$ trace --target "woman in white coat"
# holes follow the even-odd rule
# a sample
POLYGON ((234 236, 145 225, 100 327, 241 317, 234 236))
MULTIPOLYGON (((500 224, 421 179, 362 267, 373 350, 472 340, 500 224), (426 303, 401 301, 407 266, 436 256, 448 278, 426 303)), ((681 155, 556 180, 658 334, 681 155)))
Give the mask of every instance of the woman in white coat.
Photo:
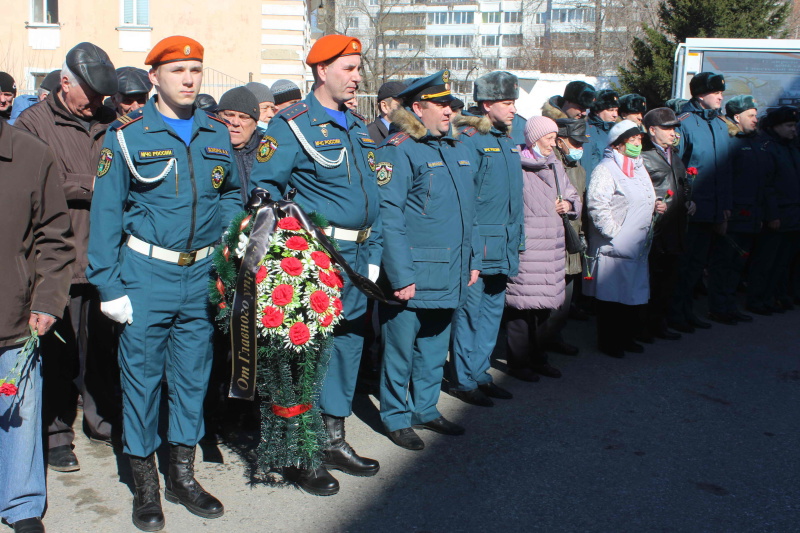
POLYGON ((642 132, 634 122, 624 119, 609 131, 609 144, 599 165, 594 169, 586 195, 589 218, 589 244, 585 293, 597 299, 598 349, 611 357, 623 357, 625 351, 640 353, 645 349, 634 341, 642 308, 649 300, 648 256, 650 244, 648 235, 655 213, 664 213, 667 204, 656 198, 652 183, 640 157, 642 132))

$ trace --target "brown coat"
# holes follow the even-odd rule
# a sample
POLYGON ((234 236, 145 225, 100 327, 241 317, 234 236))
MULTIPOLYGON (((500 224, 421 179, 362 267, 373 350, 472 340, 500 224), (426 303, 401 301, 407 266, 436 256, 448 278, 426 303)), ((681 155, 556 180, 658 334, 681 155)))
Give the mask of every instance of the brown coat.
POLYGON ((32 310, 61 317, 68 301, 72 265, 75 257, 68 213, 55 156, 52 150, 31 134, 15 129, 0 119, 0 182, 3 191, 0 195, 0 223, 3 229, 0 233, 0 293, 2 297, 0 308, 0 347, 15 346, 18 340, 27 334, 27 324, 32 310))
POLYGON ((55 152, 58 169, 66 198, 75 238, 76 263, 73 269, 72 284, 88 283, 85 272, 88 265, 87 252, 89 229, 89 215, 95 177, 106 128, 117 117, 112 110, 106 107, 101 107, 92 121, 89 132, 66 108, 59 97, 60 90, 51 93, 44 101, 34 105, 24 111, 15 122, 14 126, 30 131, 48 144, 55 152))

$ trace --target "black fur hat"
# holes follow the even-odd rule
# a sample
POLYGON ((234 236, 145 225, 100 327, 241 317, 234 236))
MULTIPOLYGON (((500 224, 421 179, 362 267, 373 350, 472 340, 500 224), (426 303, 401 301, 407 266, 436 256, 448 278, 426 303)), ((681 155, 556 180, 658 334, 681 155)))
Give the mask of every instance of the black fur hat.
POLYGON ((566 102, 571 102, 585 108, 591 108, 595 101, 596 93, 595 88, 591 85, 582 81, 571 81, 565 88, 563 98, 566 102))
POLYGON ((474 84, 473 99, 477 102, 484 101, 507 100, 515 100, 519 98, 518 77, 508 72, 502 71, 495 71, 484 75, 476 79, 474 84))
POLYGON ((613 108, 620 108, 620 102, 618 94, 616 91, 605 89, 597 92, 596 99, 591 109, 595 114, 605 110, 613 108))
POLYGON ((725 91, 725 80, 723 74, 710 72, 701 72, 693 77, 690 81, 690 92, 693 97, 714 92, 725 91))
POLYGON ((788 106, 783 106, 769 111, 768 111, 765 117, 761 120, 760 126, 764 128, 771 128, 787 122, 796 122, 800 121, 800 113, 796 107, 788 106))
POLYGON ((627 94, 619 98, 619 113, 622 115, 637 113, 645 114, 647 110, 646 99, 638 94, 633 93, 627 94))

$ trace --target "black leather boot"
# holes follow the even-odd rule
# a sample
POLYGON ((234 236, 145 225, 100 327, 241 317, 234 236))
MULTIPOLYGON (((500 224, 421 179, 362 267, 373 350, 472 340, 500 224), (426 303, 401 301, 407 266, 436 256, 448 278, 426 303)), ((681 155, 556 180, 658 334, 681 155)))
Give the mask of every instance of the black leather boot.
POLYGON ((336 469, 351 475, 366 477, 373 476, 378 473, 380 466, 378 461, 359 456, 345 440, 344 418, 322 414, 322 416, 328 437, 328 444, 324 451, 323 464, 328 469, 336 469))
POLYGON ((133 524, 141 530, 149 532, 158 531, 164 528, 165 522, 161 504, 158 473, 156 468, 155 455, 151 455, 145 458, 129 456, 133 475, 135 488, 132 517, 133 524))
POLYGON ((328 496, 338 494, 340 487, 338 481, 331 475, 325 467, 322 465, 316 469, 294 469, 294 475, 297 485, 308 493, 319 496, 328 496))
POLYGON ((204 490, 194 477, 194 470, 195 448, 181 445, 170 445, 170 456, 169 475, 166 482, 165 498, 172 503, 179 503, 192 513, 203 518, 218 518, 224 514, 223 504, 216 498, 204 490))

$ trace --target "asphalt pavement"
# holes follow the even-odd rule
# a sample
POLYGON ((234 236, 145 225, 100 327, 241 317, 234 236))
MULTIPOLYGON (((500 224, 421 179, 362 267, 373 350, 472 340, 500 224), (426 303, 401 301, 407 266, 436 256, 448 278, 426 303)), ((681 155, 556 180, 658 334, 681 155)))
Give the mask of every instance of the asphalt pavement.
MULTIPOLYGON (((336 473, 342 492, 332 497, 314 497, 276 479, 251 471, 248 453, 254 435, 238 433, 230 446, 207 447, 198 452, 197 479, 225 503, 226 511, 221 519, 204 520, 165 500, 166 532, 250 533, 421 532, 796 532, 800 508, 800 310, 736 326, 715 325, 677 341, 659 341, 641 354, 630 354, 617 361, 594 350, 594 323, 570 322, 564 336, 582 349, 578 357, 551 355, 551 362, 565 374, 561 379, 544 378, 538 383, 522 383, 495 369, 496 382, 514 393, 514 400, 496 400, 495 408, 471 407, 443 393, 439 405, 444 415, 468 428, 465 436, 451 437, 420 431, 427 447, 421 452, 406 451, 392 444, 381 432, 375 397, 357 395, 354 415, 347 420, 348 440, 360 454, 381 460, 381 471, 374 478, 358 478, 336 473)), ((48 472, 49 506, 44 522, 49 532, 132 532, 130 476, 125 457, 111 448, 93 443, 81 435, 75 444, 82 470, 72 473, 48 472)))

